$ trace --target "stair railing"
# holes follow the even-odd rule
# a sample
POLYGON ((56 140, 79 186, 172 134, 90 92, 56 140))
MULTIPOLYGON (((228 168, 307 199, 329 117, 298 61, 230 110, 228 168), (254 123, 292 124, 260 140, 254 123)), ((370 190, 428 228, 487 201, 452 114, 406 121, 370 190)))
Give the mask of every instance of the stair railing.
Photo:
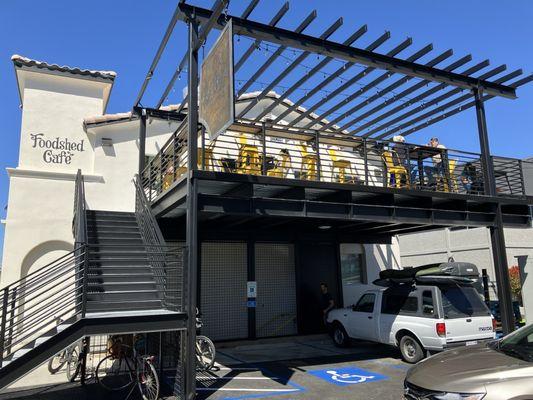
POLYGON ((77 290, 83 279, 79 272, 79 266, 85 257, 87 247, 83 245, 19 280, 8 285, 0 290, 0 362, 22 348, 28 346, 33 341, 49 332, 53 332, 62 321, 74 319, 81 316, 82 294, 77 290))
POLYGON ((74 208, 73 213, 73 222, 72 226, 74 239, 74 246, 75 252, 83 253, 84 256, 79 265, 79 273, 81 278, 78 290, 82 298, 81 305, 81 316, 85 318, 86 310, 87 296, 88 255, 89 249, 87 245, 88 236, 87 221, 86 213, 87 209, 85 195, 84 179, 81 169, 78 169, 75 182, 74 208), (85 247, 81 251, 81 246, 85 247))
POLYGON ((168 309, 174 311, 182 311, 184 279, 183 270, 183 248, 168 246, 165 241, 157 223, 140 182, 137 174, 134 179, 135 191, 136 191, 135 214, 144 246, 146 250, 153 273, 158 291, 161 295, 163 306, 168 309))

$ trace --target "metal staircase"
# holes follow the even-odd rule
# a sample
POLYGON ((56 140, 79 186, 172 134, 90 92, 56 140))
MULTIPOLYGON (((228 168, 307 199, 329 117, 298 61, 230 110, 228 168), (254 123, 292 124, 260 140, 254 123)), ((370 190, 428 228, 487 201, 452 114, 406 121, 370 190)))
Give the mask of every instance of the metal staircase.
POLYGON ((86 210, 83 176, 79 170, 76 180, 73 226, 73 233, 75 240, 74 250, 49 264, 0 290, 0 389, 23 376, 55 354, 85 336, 117 333, 177 330, 185 328, 185 314, 183 310, 183 249, 167 247, 142 191, 136 182, 136 209, 134 213, 86 210))

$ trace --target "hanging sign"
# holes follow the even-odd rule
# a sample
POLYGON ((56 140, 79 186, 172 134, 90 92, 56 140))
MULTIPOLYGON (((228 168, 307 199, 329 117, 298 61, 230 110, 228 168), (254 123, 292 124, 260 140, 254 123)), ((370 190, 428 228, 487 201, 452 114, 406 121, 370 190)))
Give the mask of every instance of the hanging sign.
POLYGON ((201 67, 201 74, 199 88, 199 120, 204 126, 211 140, 214 140, 220 134, 233 124, 235 117, 234 86, 233 55, 233 37, 232 20, 229 20, 207 56, 203 61, 201 67))

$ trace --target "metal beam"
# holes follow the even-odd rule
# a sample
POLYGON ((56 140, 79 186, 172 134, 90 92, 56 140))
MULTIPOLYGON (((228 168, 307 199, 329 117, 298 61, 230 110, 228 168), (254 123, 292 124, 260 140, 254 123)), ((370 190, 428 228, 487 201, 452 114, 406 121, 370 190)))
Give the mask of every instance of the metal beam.
MULTIPOLYGON (((343 74, 356 64, 353 62, 349 62, 338 69, 320 83, 318 85, 303 96, 292 106, 274 120, 274 123, 276 123, 283 119, 284 117, 302 105, 306 100, 311 98, 317 93, 325 87, 343 74)), ((390 37, 390 32, 386 31, 366 48, 373 50, 377 48, 387 41, 390 37)), ((341 93, 344 89, 344 87, 348 87, 348 82, 353 81, 352 83, 355 83, 354 77, 347 82, 341 86, 343 89, 339 90, 338 93, 341 93)))
MULTIPOLYGON (((404 76, 392 84, 381 90, 369 98, 365 101, 361 103, 361 108, 370 104, 384 95, 392 92, 394 96, 396 96, 393 91, 403 85, 409 81, 414 78, 408 76, 404 76)), ((454 51, 448 50, 428 62, 429 63, 425 64, 433 66, 452 56, 454 51)), ((348 128, 360 120, 371 114, 370 110, 363 114, 364 117, 359 116, 356 118, 349 121, 339 128, 340 132, 348 128)), ((378 107, 374 107, 372 110, 376 109, 378 107)))
MULTIPOLYGON (((435 105, 452 96, 462 92, 461 88, 456 88, 446 92, 441 95, 421 104, 418 106, 405 113, 400 115, 392 120, 385 123, 368 132, 368 134, 372 134, 376 131, 381 131, 398 122, 418 113, 423 110, 435 105)), ((414 119, 403 124, 377 136, 376 139, 381 139, 406 127, 412 123, 418 121, 414 119)), ((505 71, 507 65, 500 65, 500 66, 492 69, 482 75, 482 77, 488 77, 493 76, 505 71)))
MULTIPOLYGON (((382 139, 400 131, 410 126, 426 119, 433 115, 445 110, 466 100, 472 96, 472 94, 468 93, 429 111, 404 123, 403 124, 391 129, 384 133, 374 138, 377 139, 382 139)), ((416 114, 423 110, 435 105, 437 105, 443 101, 457 94, 461 93, 461 89, 457 88, 449 91, 425 103, 402 115, 398 118, 404 119, 409 116, 416 114)), ((522 74, 522 70, 517 70, 497 80, 499 82, 504 82, 514 78, 522 74)), ((506 66, 502 65, 485 73, 484 76, 492 76, 500 73, 505 70, 506 66)), ((404 133, 401 134, 405 136, 404 133)))
MULTIPOLYGON (((476 105, 476 101, 471 101, 443 114, 439 115, 438 117, 431 120, 423 124, 418 125, 413 128, 409 129, 406 133, 402 133, 402 135, 410 135, 410 134, 425 128, 427 127, 461 112, 468 110, 476 105)), ((510 84, 511 87, 517 88, 533 81, 533 74, 528 76, 510 84)), ((484 102, 493 98, 496 96, 490 96, 486 95, 482 97, 484 102)))
MULTIPOLYGON (((255 40, 248 48, 243 54, 239 60, 234 64, 234 69, 235 74, 242 66, 251 55, 261 44, 262 40, 255 40)), ((285 2, 268 24, 268 26, 276 26, 289 9, 289 2, 285 2)))
MULTIPOLYGON (((390 72, 386 72, 376 78, 358 91, 347 97, 340 102, 339 103, 320 115, 317 119, 319 120, 323 120, 355 99, 359 97, 373 88, 391 77, 394 74, 390 72)), ((329 129, 334 125, 347 117, 347 115, 351 114, 366 106, 370 102, 367 100, 353 107, 344 114, 334 119, 324 126, 322 129, 329 129)), ((406 59, 409 61, 415 61, 427 54, 433 49, 433 45, 431 44, 426 46, 411 56, 406 59)), ((311 122, 303 128, 309 128, 315 124, 311 122)))
MULTIPOLYGON (((435 87, 422 93, 414 98, 409 100, 382 114, 369 121, 351 132, 353 135, 371 126, 384 119, 385 119, 410 106, 415 102, 419 101, 446 87, 446 84, 440 84, 435 87)), ((423 80, 399 93, 392 100, 387 100, 374 108, 376 112, 422 88, 425 86, 429 85, 430 81, 423 80)), ((444 69, 447 70, 454 70, 472 60, 472 55, 467 55, 454 62, 444 69)), ((489 61, 486 60, 463 72, 465 74, 469 75, 489 65, 489 61)), ((361 137, 368 137, 372 133, 366 133, 361 137)))
POLYGON ((198 23, 194 20, 189 20, 189 45, 188 92, 190 100, 190 105, 188 115, 188 138, 187 142, 188 152, 187 198, 186 227, 187 261, 187 279, 188 285, 186 310, 188 315, 187 326, 186 367, 186 400, 193 400, 196 395, 196 357, 195 352, 196 344, 196 319, 198 256, 198 188, 196 180, 192 176, 192 172, 197 169, 198 110, 198 50, 195 45, 198 38, 198 23))
MULTIPOLYGON (((246 92, 246 91, 268 68, 283 52, 288 47, 281 45, 276 50, 259 68, 252 76, 238 91, 237 95, 239 96, 246 92)), ((317 14, 316 10, 313 10, 299 25, 295 30, 297 32, 301 32, 309 26, 312 21, 316 18, 317 14)))
POLYGON ((179 18, 181 12, 179 7, 180 7, 182 0, 181 0, 176 7, 173 15, 170 21, 164 36, 159 46, 155 56, 150 66, 142 85, 140 90, 134 103, 134 106, 138 106, 142 98, 149 82, 155 70, 168 41, 170 37, 179 18))
POLYGON ((139 152, 138 175, 141 183, 142 181, 143 175, 142 175, 145 168, 145 156, 146 134, 146 120, 147 118, 145 109, 142 109, 140 116, 139 139, 139 152))
MULTIPOLYGON (((331 57, 327 57, 322 60, 295 83, 289 88, 277 99, 262 112, 256 117, 255 121, 258 122, 266 115, 270 112, 285 99, 289 97, 292 93, 313 76, 320 71, 334 59, 331 57)), ((360 28, 346 40, 342 43, 346 45, 350 45, 360 38, 363 34, 367 32, 367 27, 368 26, 364 25, 360 28)))
POLYGON ((241 13, 241 18, 246 19, 247 19, 258 4, 260 0, 251 0, 249 4, 242 14, 241 13))
MULTIPOLYGON (((308 50, 325 56, 329 56, 349 62, 361 63, 370 67, 388 70, 395 73, 399 73, 433 81, 445 83, 452 86, 470 90, 480 86, 487 94, 509 98, 516 98, 515 89, 491 82, 480 80, 466 76, 411 62, 390 56, 348 46, 326 40, 321 40, 315 37, 285 29, 273 27, 257 22, 236 17, 232 17, 235 29, 233 33, 303 50, 308 50)), ((194 14, 202 20, 208 19, 212 14, 209 10, 185 4, 179 4, 181 11, 186 15, 194 14)), ((219 18, 218 23, 219 28, 223 27, 226 22, 219 18)))
MULTIPOLYGON (((402 132, 402 135, 406 136, 436 123, 457 114, 470 108, 475 106, 475 101, 473 101, 462 105, 452 110, 442 114, 430 120, 416 126, 412 128, 405 132, 402 132)), ((528 83, 533 82, 533 74, 524 78, 509 85, 512 87, 517 88, 528 83)), ((495 97, 496 96, 483 95, 483 101, 485 102, 495 97)), ((463 101, 467 99, 467 96, 464 96, 463 101)), ((447 108, 451 107, 449 105, 447 108)))
MULTIPOLYGON (((280 74, 273 80, 269 84, 260 94, 250 101, 249 105, 244 108, 239 114, 236 118, 241 118, 248 112, 257 104, 280 82, 302 62, 312 53, 306 51, 301 54, 280 74)), ((324 32, 320 37, 323 39, 325 39, 332 35, 343 23, 343 19, 339 18, 328 28, 324 32)))
MULTIPOLYGON (((198 38, 195 48, 197 49, 203 44, 214 25, 224 9, 224 7, 228 4, 229 0, 217 0, 214 5, 212 11, 212 15, 200 32, 198 38)), ((174 86, 176 80, 179 76, 187 64, 188 58, 188 53, 186 52, 183 57, 164 91, 155 108, 160 108, 174 86)))

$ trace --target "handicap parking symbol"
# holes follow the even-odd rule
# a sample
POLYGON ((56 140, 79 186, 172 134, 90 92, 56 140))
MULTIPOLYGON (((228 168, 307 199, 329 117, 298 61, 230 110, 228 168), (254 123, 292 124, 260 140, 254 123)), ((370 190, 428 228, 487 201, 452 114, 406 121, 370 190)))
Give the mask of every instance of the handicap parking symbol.
POLYGON ((311 374, 330 383, 340 386, 344 386, 369 382, 387 379, 387 376, 357 368, 344 368, 336 369, 330 368, 332 369, 323 370, 307 371, 311 374))

